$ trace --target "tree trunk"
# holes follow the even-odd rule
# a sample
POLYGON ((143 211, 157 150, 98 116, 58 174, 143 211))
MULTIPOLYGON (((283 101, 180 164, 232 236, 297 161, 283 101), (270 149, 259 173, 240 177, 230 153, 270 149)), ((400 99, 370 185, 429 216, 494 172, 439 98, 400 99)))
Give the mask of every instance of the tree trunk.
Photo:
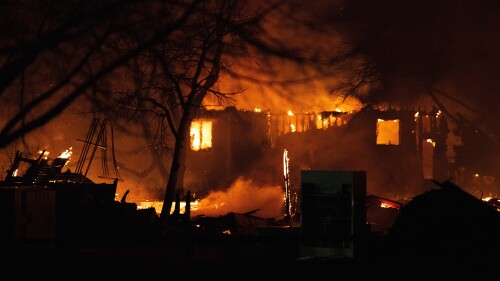
POLYGON ((170 214, 171 207, 175 197, 176 191, 183 183, 182 179, 184 178, 185 166, 187 150, 186 148, 188 137, 190 127, 192 118, 190 112, 185 112, 181 120, 181 121, 175 143, 171 167, 168 181, 165 194, 164 201, 160 215, 160 218, 163 220, 167 218, 170 214))

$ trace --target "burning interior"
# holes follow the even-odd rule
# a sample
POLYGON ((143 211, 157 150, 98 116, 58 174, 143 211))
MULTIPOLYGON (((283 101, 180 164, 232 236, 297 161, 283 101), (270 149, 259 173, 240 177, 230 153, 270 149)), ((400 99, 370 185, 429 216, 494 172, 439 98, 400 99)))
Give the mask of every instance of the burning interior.
POLYGON ((190 134, 190 147, 192 151, 207 150, 212 147, 212 121, 208 120, 198 120, 191 123, 190 134))

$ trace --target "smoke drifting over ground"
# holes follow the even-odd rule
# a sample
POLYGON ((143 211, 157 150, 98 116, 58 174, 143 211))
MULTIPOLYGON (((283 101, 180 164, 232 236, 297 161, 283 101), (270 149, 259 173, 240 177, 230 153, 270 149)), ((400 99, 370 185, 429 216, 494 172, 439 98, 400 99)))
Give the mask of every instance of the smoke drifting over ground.
POLYGON ((264 218, 275 218, 283 215, 284 197, 283 191, 281 187, 268 185, 261 186, 255 185, 253 181, 243 178, 238 178, 226 191, 218 191, 210 193, 207 197, 201 199, 198 205, 198 211, 192 213, 192 215, 218 216, 227 214, 228 212, 243 213, 259 209, 254 215, 264 218))

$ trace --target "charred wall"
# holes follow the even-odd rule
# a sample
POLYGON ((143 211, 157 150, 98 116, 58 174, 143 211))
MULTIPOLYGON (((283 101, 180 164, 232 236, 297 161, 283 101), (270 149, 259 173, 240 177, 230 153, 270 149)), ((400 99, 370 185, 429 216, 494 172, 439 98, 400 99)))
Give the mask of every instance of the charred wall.
POLYGON ((268 133, 267 117, 265 113, 258 113, 247 111, 240 111, 233 107, 229 107, 221 111, 207 111, 200 114, 199 119, 208 120, 212 121, 212 148, 197 151, 189 150, 187 154, 187 163, 185 184, 185 188, 193 191, 202 193, 213 190, 220 190, 228 187, 240 176, 248 176, 252 173, 260 166, 255 164, 261 160, 270 148, 268 133))
POLYGON ((442 120, 431 114, 416 115, 414 110, 380 110, 367 107, 356 113, 336 113, 335 122, 319 126, 310 122, 325 114, 286 117, 280 119, 267 113, 240 111, 235 108, 228 108, 222 111, 206 111, 198 118, 213 121, 212 145, 210 149, 188 152, 185 188, 199 192, 224 189, 241 176, 250 177, 255 181, 274 184, 283 184, 283 172, 282 159, 284 150, 288 150, 291 192, 298 191, 300 184, 300 174, 302 170, 336 170, 367 171, 367 192, 393 198, 397 196, 411 197, 422 192, 426 189, 423 173, 425 152, 422 147, 430 141, 432 152, 429 178, 442 180, 450 174, 446 156, 446 142, 447 126, 442 120), (382 144, 378 143, 378 123, 382 120, 393 121, 398 124, 397 143, 382 144), (307 126, 303 119, 312 123, 307 126), (296 131, 290 130, 293 124, 296 131), (289 125, 282 120, 290 121, 289 125))
POLYGON ((456 160, 454 164, 455 173, 454 176, 455 182, 468 191, 473 192, 477 190, 481 190, 484 196, 488 196, 488 194, 495 195, 499 193, 498 180, 500 173, 498 169, 500 165, 500 147, 499 142, 480 129, 477 125, 472 122, 462 119, 454 129, 455 133, 461 138, 461 143, 453 147, 456 154, 456 160))
POLYGON ((301 170, 315 169, 322 170, 360 170, 367 171, 367 192, 385 195, 416 193, 422 191, 422 180, 421 163, 418 157, 416 147, 415 124, 413 112, 399 111, 380 111, 367 108, 354 115, 348 123, 342 126, 335 126, 324 129, 311 130, 300 134, 288 134, 281 137, 277 144, 277 148, 289 150, 292 180, 292 184, 300 182, 298 176, 301 170), (377 145, 377 119, 398 119, 400 123, 399 137, 400 141, 399 145, 377 145))

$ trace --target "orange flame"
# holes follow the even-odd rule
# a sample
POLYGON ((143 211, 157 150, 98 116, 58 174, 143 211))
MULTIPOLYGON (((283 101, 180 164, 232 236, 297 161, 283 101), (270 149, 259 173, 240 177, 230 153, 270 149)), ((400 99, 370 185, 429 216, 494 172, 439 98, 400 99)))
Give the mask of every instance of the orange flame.
POLYGON ((191 149, 195 151, 204 150, 208 149, 212 147, 212 121, 193 121, 191 125, 190 132, 191 145, 191 149))
POLYGON ((71 157, 72 153, 72 147, 70 147, 70 148, 60 154, 57 158, 65 159, 69 159, 71 157))

